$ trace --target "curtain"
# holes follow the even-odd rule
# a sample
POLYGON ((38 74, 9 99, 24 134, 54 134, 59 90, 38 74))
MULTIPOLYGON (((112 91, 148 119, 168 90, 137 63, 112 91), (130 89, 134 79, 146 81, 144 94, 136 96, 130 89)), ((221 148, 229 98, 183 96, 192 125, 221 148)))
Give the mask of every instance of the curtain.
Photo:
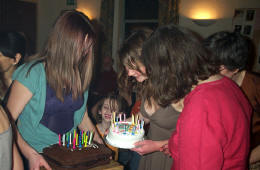
POLYGON ((105 55, 112 56, 112 44, 113 32, 114 14, 114 0, 102 0, 101 5, 101 12, 100 21, 103 26, 104 38, 104 40, 101 45, 101 51, 102 57, 105 55))
POLYGON ((159 26, 164 25, 171 23, 178 24, 179 20, 179 13, 178 9, 179 5, 179 0, 158 0, 159 2, 159 9, 158 22, 159 26))

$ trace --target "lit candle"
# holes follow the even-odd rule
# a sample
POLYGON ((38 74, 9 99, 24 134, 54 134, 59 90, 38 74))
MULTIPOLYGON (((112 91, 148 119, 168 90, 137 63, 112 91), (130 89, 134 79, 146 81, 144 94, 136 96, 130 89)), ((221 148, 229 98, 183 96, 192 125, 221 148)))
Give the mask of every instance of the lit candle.
POLYGON ((113 112, 113 123, 115 123, 115 112, 113 112))
POLYGON ((134 126, 134 115, 132 113, 132 123, 134 126))
POLYGON ((136 121, 135 119, 136 124, 138 124, 139 115, 137 113, 136 117, 136 121))
POLYGON ((122 114, 120 112, 119 117, 121 123, 122 120, 122 114))

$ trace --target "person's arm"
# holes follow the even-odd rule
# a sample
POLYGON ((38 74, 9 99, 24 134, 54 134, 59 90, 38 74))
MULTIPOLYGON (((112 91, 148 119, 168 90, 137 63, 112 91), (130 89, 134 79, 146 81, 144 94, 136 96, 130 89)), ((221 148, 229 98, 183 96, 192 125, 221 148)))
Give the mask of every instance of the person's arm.
POLYGON ((250 154, 249 163, 252 164, 260 161, 260 145, 258 145, 258 146, 254 148, 250 154))
POLYGON ((7 131, 10 126, 10 121, 9 123, 8 117, 5 112, 3 108, 0 106, 0 134, 6 131, 7 131))
POLYGON ((24 170, 23 160, 22 159, 17 147, 16 142, 14 142, 13 145, 13 163, 12 170, 24 170))
MULTIPOLYGON (((11 89, 10 95, 7 103, 7 107, 9 110, 14 121, 16 121, 19 116, 26 105, 32 97, 32 95, 31 91, 24 86, 24 85, 19 82, 15 80, 11 89)), ((44 166, 47 170, 51 169, 43 157, 28 144, 27 144, 18 131, 17 132, 17 143, 21 151, 25 157, 29 160, 30 168, 31 169, 39 170, 40 166, 44 166)))
POLYGON ((161 151, 161 147, 162 147, 168 143, 168 140, 159 141, 147 140, 142 140, 144 141, 136 142, 135 144, 135 148, 131 149, 132 150, 140 154, 141 155, 147 154, 158 151, 161 151))
POLYGON ((82 121, 78 126, 79 129, 85 131, 90 131, 94 132, 94 137, 93 139, 97 142, 101 144, 103 144, 104 143, 98 132, 96 128, 92 122, 88 115, 87 108, 86 111, 84 114, 83 120, 82 121))

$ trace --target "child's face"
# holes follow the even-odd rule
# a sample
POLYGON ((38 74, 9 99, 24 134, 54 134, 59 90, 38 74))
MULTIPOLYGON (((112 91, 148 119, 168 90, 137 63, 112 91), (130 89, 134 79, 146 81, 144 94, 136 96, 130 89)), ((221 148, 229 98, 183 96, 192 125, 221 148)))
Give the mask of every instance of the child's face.
POLYGON ((102 116, 102 121, 105 121, 110 122, 112 117, 112 113, 115 112, 117 113, 118 111, 118 106, 116 102, 114 101, 109 100, 111 99, 105 99, 104 103, 101 109, 100 113, 102 116))

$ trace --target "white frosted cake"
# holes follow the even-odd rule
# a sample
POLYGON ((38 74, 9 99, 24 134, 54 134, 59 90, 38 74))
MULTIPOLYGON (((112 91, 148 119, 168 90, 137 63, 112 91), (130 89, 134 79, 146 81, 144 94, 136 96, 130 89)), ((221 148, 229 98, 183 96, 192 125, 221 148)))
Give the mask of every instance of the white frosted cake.
POLYGON ((144 131, 143 127, 144 123, 143 121, 136 121, 136 123, 133 122, 135 121, 130 122, 122 121, 114 121, 114 123, 111 123, 110 130, 109 128, 109 133, 107 134, 106 139, 107 143, 115 147, 129 149, 134 148, 134 143, 140 141, 142 141, 144 136, 144 131))

